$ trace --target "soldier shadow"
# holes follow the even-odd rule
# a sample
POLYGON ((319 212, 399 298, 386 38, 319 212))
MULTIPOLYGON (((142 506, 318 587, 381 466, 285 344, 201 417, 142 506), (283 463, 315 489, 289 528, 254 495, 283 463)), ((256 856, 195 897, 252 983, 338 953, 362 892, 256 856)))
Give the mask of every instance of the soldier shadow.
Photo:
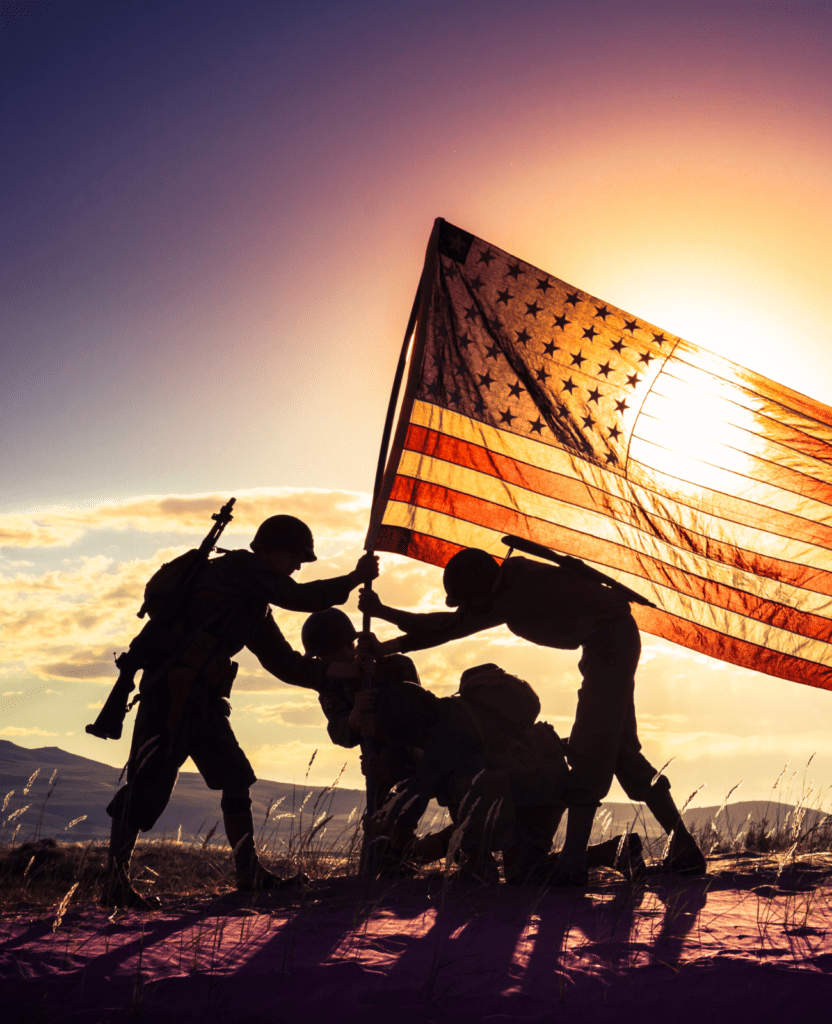
POLYGON ((433 910, 433 922, 423 934, 404 933, 395 937, 400 945, 395 961, 386 972, 378 1001, 393 1005, 397 999, 412 1000, 415 996, 427 1008, 431 1006, 442 1010, 442 1003, 465 999, 466 1019, 479 1019, 477 1014, 501 994, 505 980, 511 971, 518 943, 527 927, 530 910, 534 901, 534 892, 523 887, 503 886, 496 888, 469 887, 456 883, 445 889, 437 887, 431 903, 422 907, 422 913, 433 910))
POLYGON ((532 948, 527 960, 520 991, 529 996, 542 985, 549 989, 553 976, 560 975, 560 989, 569 984, 575 969, 576 959, 588 955, 614 971, 630 965, 634 952, 631 939, 635 917, 644 899, 644 888, 627 882, 616 882, 609 886, 602 884, 583 890, 542 890, 535 911, 536 927, 532 948))
POLYGON ((666 885, 659 884, 652 886, 650 890, 663 905, 664 909, 659 928, 649 948, 653 959, 667 964, 676 964, 683 960, 683 954, 692 933, 698 927, 701 912, 707 904, 707 895, 713 879, 698 878, 687 882, 676 879, 666 885))

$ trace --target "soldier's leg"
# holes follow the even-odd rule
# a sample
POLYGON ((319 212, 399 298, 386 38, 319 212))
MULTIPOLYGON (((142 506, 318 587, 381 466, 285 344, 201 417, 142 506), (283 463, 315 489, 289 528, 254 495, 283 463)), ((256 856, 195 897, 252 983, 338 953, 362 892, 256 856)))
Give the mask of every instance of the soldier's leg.
POLYGON ((119 790, 107 808, 112 820, 107 871, 101 901, 108 906, 127 906, 139 909, 152 909, 158 905, 158 901, 145 899, 133 890, 129 879, 130 863, 139 832, 151 829, 166 807, 175 784, 179 765, 165 756, 162 732, 153 733, 153 715, 146 713, 137 719, 133 744, 127 770, 127 784, 119 790))
POLYGON ((506 883, 514 884, 543 884, 554 871, 555 860, 551 853, 552 843, 565 810, 563 805, 551 805, 515 806, 515 822, 514 835, 510 843, 502 848, 503 866, 506 883))
POLYGON ((596 809, 609 790, 617 762, 626 713, 632 702, 635 674, 641 650, 639 631, 632 617, 627 615, 601 629, 585 643, 579 665, 583 678, 575 721, 568 744, 569 777, 565 799, 569 807, 565 841, 560 857, 560 869, 564 876, 563 884, 580 883, 586 874, 586 853, 596 809))
POLYGON ((298 884, 299 878, 285 880, 270 872, 260 864, 255 844, 250 789, 256 778, 250 763, 238 743, 228 720, 230 708, 226 700, 215 698, 200 709, 191 727, 189 753, 209 788, 222 791, 221 806, 226 834, 232 850, 237 888, 242 891, 273 890, 298 884))
POLYGON ((615 774, 626 794, 633 800, 644 802, 666 833, 671 836, 670 846, 661 866, 662 870, 681 874, 700 875, 706 872, 706 860, 682 820, 681 815, 670 792, 670 782, 664 775, 660 775, 641 752, 641 747, 637 733, 635 710, 632 704, 626 717, 615 774))

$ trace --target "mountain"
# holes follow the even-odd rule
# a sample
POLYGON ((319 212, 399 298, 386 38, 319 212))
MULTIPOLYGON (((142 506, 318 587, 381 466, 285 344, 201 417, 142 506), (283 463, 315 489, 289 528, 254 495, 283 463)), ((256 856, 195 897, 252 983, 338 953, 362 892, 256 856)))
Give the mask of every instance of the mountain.
MULTIPOLYGON (((119 786, 120 769, 52 747, 29 749, 0 739, 0 802, 10 793, 9 802, 0 820, 0 842, 8 842, 19 823, 18 842, 35 835, 73 841, 108 838, 111 820, 104 810, 119 786), (9 822, 9 815, 26 807, 23 814, 9 822), (37 770, 37 775, 26 794, 27 782, 37 770)), ((279 814, 297 812, 308 795, 302 819, 304 829, 325 811, 335 817, 327 826, 329 835, 346 828, 352 811, 354 820, 363 805, 363 791, 335 789, 322 797, 323 789, 261 780, 252 788, 253 812, 256 829, 264 822, 269 803, 280 801, 279 814)), ((214 825, 222 820, 219 792, 209 790, 198 773, 181 772, 168 807, 148 838, 176 838, 180 832, 183 842, 205 836, 214 825)), ((300 819, 279 818, 268 830, 276 829, 278 836, 285 837, 300 819)), ((225 840, 221 823, 218 829, 217 841, 225 840)))
MULTIPOLYGON (((9 841, 19 823, 18 842, 36 835, 72 841, 104 840, 109 834, 110 820, 104 809, 118 788, 120 771, 114 767, 52 747, 29 749, 0 739, 0 801, 10 792, 7 806, 0 818, 0 843, 9 841), (9 816, 26 807, 24 812, 9 822, 9 816), (27 782, 37 770, 37 774, 26 794, 27 782)), ((281 801, 276 813, 291 815, 271 821, 267 833, 286 840, 292 830, 306 829, 324 813, 333 817, 326 827, 328 840, 334 840, 354 822, 364 803, 364 791, 335 789, 330 791, 261 779, 252 789, 253 812, 256 829, 264 822, 269 805, 281 801), (298 813, 305 800, 302 817, 298 813)), ((181 772, 170 803, 149 838, 179 838, 187 842, 204 837, 218 822, 217 842, 224 841, 219 792, 208 790, 199 773, 181 772)), ((653 837, 661 831, 645 808, 626 803, 604 803, 597 816, 592 841, 618 833, 627 828, 653 837)), ((724 808, 716 821, 723 836, 734 836, 745 829, 747 821, 767 820, 769 827, 782 823, 794 809, 791 805, 742 800, 724 808)), ((706 828, 720 808, 714 806, 689 810, 683 817, 689 828, 706 828)), ((820 815, 812 809, 806 815, 804 829, 811 826, 820 815)))

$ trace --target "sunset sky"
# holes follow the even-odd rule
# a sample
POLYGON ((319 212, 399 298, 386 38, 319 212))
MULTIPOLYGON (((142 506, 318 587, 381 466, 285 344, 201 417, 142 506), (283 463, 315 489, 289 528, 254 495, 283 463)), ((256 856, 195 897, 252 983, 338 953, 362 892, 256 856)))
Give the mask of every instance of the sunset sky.
MULTIPOLYGON (((303 516, 315 533, 321 560, 299 580, 343 573, 360 554, 387 399, 433 219, 440 216, 592 294, 832 406, 832 329, 827 307, 832 263, 832 7, 827 3, 519 2, 283 4, 258 0, 58 0, 4 5, 2 69, 3 325, 0 382, 0 736, 29 747, 51 745, 119 765, 129 744, 96 741, 83 733, 114 678, 112 655, 134 635, 143 582, 164 559, 199 540, 220 504, 235 494, 239 510, 224 545, 246 547, 259 520, 280 510, 303 516)), ((636 703, 645 752, 658 766, 675 757, 668 772, 681 803, 702 783, 695 804, 716 804, 742 779, 737 798, 765 798, 786 761, 799 791, 808 758, 818 752, 806 776, 825 792, 832 781, 832 694, 742 670, 646 637, 636 703)), ((244 655, 231 722, 261 777, 301 781, 316 747, 310 779, 329 783, 349 757, 346 783, 360 785, 355 757, 329 745, 314 694, 277 683, 244 655)), ((575 652, 540 651, 499 630, 416 657, 426 685, 450 694, 463 667, 492 659, 530 679, 559 731, 569 733, 579 677, 575 652)), ((384 554, 378 591, 387 602, 426 609, 440 606, 439 571, 384 554)), ((276 613, 296 647, 302 616, 276 613)))

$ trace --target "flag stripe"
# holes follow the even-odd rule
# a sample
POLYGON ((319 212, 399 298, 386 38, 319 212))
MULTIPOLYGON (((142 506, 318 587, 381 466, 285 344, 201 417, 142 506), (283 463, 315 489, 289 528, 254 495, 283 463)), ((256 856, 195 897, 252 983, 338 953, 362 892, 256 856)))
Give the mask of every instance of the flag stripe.
MULTIPOLYGON (((733 664, 818 688, 832 690, 832 670, 825 664, 819 664, 791 654, 772 650, 761 644, 724 633, 705 625, 687 620, 664 611, 633 605, 633 614, 641 629, 651 634, 683 645, 691 649, 711 655, 717 651, 720 658, 733 664)), ((378 548, 442 566, 458 551, 469 545, 484 546, 488 540, 481 536, 456 543, 406 527, 387 524, 382 527, 378 537, 378 548)))
MULTIPOLYGON (((646 514, 644 505, 606 492, 567 476, 542 469, 460 439, 411 424, 404 445, 405 449, 477 471, 526 489, 582 508, 607 512, 618 522, 624 522, 683 551, 687 551, 745 570, 753 561, 756 574, 832 596, 832 552, 820 548, 812 552, 816 565, 826 565, 827 573, 805 567, 807 545, 786 541, 775 534, 718 520, 701 513, 691 514, 674 503, 665 501, 657 514, 646 514), (792 554, 793 562, 771 555, 771 550, 784 555, 792 554)), ((405 475, 431 477, 412 469, 412 459, 405 475)))
MULTIPOLYGON (((648 453, 641 441, 643 464, 631 454, 626 478, 575 457, 559 448, 497 429, 457 413, 422 402, 415 402, 410 422, 485 448, 491 454, 508 456, 519 463, 556 473, 627 501, 633 500, 650 514, 666 517, 686 529, 696 530, 703 524, 719 539, 720 523, 724 521, 758 529, 765 538, 776 535, 776 549, 782 557, 787 549, 796 549, 793 559, 817 567, 816 558, 832 570, 824 549, 832 550, 832 526, 783 511, 774 510, 762 500, 758 502, 739 500, 732 495, 738 483, 733 477, 724 477, 725 492, 691 483, 677 474, 678 466, 659 448, 648 453)), ((773 555, 765 546, 748 545, 754 550, 773 555)), ((725 540, 732 544, 733 534, 725 540)))
MULTIPOLYGON (((800 636, 790 631, 711 604, 694 596, 680 593, 667 586, 641 578, 620 569, 611 570, 605 565, 586 559, 588 563, 600 569, 659 605, 659 610, 696 625, 707 626, 717 632, 744 640, 784 656, 797 657, 804 663, 832 664, 832 645, 823 640, 800 636)), ((443 512, 391 500, 386 508, 385 526, 397 526, 466 547, 473 546, 494 552, 506 550, 500 541, 502 530, 496 531, 473 522, 456 518, 443 512)))
MULTIPOLYGON (((718 606, 809 637, 832 641, 832 601, 814 594, 818 607, 809 611, 804 600, 800 612, 784 601, 800 601, 803 593, 770 580, 758 580, 751 574, 716 566, 711 569, 722 568, 727 581, 734 580, 735 585, 708 576, 708 565, 693 567, 698 560, 691 555, 674 566, 670 561, 637 549, 637 541, 625 530, 618 539, 604 534, 612 534, 611 520, 600 515, 562 506, 556 510, 546 499, 532 512, 525 512, 522 493, 512 494, 518 501, 505 504, 499 500, 499 482, 493 495, 483 486, 461 491, 435 482, 397 476, 391 494, 391 500, 437 512, 472 523, 498 523, 502 533, 524 536, 568 554, 593 561, 606 570, 622 571, 718 606), (765 593, 766 584, 778 593, 779 600, 765 593), (557 526, 550 525, 556 515, 557 526)), ((455 470, 454 480, 464 484, 467 471, 455 470)), ((431 479, 436 481, 440 476, 432 472, 431 479)))
POLYGON ((713 353, 680 339, 674 349, 674 357, 687 363, 693 367, 735 386, 747 396, 745 400, 750 408, 769 412, 772 418, 780 422, 792 423, 827 443, 832 443, 832 408, 790 389, 713 353))
POLYGON ((819 460, 826 466, 832 463, 832 429, 793 415, 785 406, 760 401, 751 402, 745 390, 721 380, 681 360, 674 359, 666 364, 663 373, 654 384, 653 392, 684 401, 690 407, 713 407, 714 403, 708 401, 709 396, 722 400, 725 420, 752 431, 756 430, 803 455, 819 460))
POLYGON ((710 420, 699 430, 691 430, 689 415, 681 418, 686 406, 678 399, 652 393, 646 402, 634 428, 634 437, 655 442, 707 465, 724 466, 749 479, 769 483, 780 489, 827 505, 827 515, 832 516, 832 485, 818 474, 830 475, 830 469, 818 460, 808 458, 779 444, 765 440, 724 420, 710 420))
MULTIPOLYGON (((632 548, 637 558, 647 557, 664 566, 673 566, 762 600, 789 605, 798 603, 803 610, 832 620, 832 605, 828 588, 825 593, 785 580, 786 573, 774 562, 766 567, 767 573, 747 571, 752 561, 746 553, 729 546, 712 543, 705 554, 670 543, 661 537, 625 522, 623 515, 614 521, 586 500, 570 501, 563 493, 554 498, 514 484, 508 471, 500 478, 487 474, 483 480, 477 470, 465 465, 406 452, 401 461, 392 497, 430 508, 432 499, 427 490, 418 491, 409 480, 440 487, 434 496, 439 501, 443 489, 454 492, 453 504, 463 507, 465 495, 486 500, 495 518, 516 512, 529 520, 529 528, 536 532, 530 539, 558 548, 556 528, 542 525, 556 522, 560 526, 614 545, 616 550, 608 550, 608 561, 599 556, 595 559, 614 568, 624 556, 617 550, 621 546, 632 548), (535 528, 533 520, 541 520, 541 527, 535 528), (406 496, 409 487, 414 496, 406 496)), ((818 576, 818 583, 830 588, 830 573, 818 576)), ((519 535, 517 528, 505 526, 502 531, 519 535)), ((800 570, 799 566, 782 565, 783 570, 800 570)))

